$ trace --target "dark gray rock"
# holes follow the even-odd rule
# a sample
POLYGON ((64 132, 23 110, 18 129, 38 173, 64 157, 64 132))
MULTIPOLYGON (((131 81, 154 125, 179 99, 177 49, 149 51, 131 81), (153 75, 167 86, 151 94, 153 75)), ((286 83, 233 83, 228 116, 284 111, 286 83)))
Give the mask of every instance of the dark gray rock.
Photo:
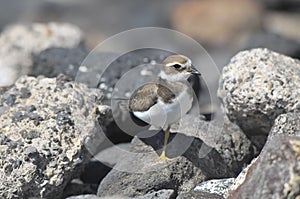
MULTIPOLYGON (((172 129, 175 132, 180 132, 188 136, 192 136, 201 140, 211 148, 214 148, 220 155, 223 159, 227 166, 237 175, 239 174, 243 167, 251 161, 253 157, 259 153, 258 149, 256 148, 237 125, 229 121, 227 117, 222 115, 215 119, 209 122, 203 120, 199 117, 195 117, 191 115, 188 115, 181 119, 180 126, 173 126, 172 129)), ((204 154, 205 156, 205 149, 204 154)))
MULTIPOLYGON (((76 79, 76 81, 87 84, 91 87, 97 87, 103 90, 106 99, 111 100, 113 88, 115 90, 117 97, 129 98, 133 91, 145 83, 151 81, 156 80, 160 69, 159 65, 165 58, 173 53, 164 50, 154 49, 137 49, 139 50, 132 51, 125 54, 120 54, 109 52, 97 52, 96 50, 89 53, 79 69, 76 79), (136 78, 137 76, 141 76, 143 78, 136 78), (124 81, 121 84, 120 79, 124 81), (131 80, 135 78, 135 81, 131 80)), ((198 78, 192 80, 196 90, 200 90, 200 83, 198 78)))
MULTIPOLYGON (((132 147, 119 163, 114 168, 103 180, 100 184, 97 196, 107 196, 115 194, 125 195, 131 197, 141 196, 151 192, 154 190, 167 189, 173 189, 176 194, 189 191, 197 184, 205 180, 213 178, 227 177, 235 175, 230 171, 216 150, 211 149, 205 157, 199 158, 201 147, 208 149, 202 141, 196 138, 186 136, 182 134, 172 134, 167 149, 167 153, 168 157, 176 157, 173 161, 166 163, 154 161, 161 152, 161 148, 163 143, 164 132, 160 132, 149 138, 142 138, 143 142, 136 136, 132 142, 132 147), (185 146, 189 148, 182 155, 182 149, 185 149, 185 146), (156 153, 155 150, 159 151, 156 153)), ((153 132, 146 131, 144 134, 153 134, 153 132)))
POLYGON ((103 138, 105 129, 98 124, 104 124, 109 115, 104 109, 101 103, 102 93, 98 90, 88 88, 84 85, 68 81, 68 79, 62 76, 55 78, 36 78, 23 76, 16 82, 14 86, 1 93, 0 100, 0 106, 2 110, 0 116, 0 167, 3 168, 0 172, 0 190, 0 198, 26 198, 31 197, 54 198, 60 198, 63 190, 68 182, 73 178, 79 175, 85 163, 89 161, 91 157, 90 153, 87 149, 94 149, 93 142, 100 144, 103 138), (13 100, 8 96, 15 96, 13 100))
POLYGON ((292 39, 286 38, 277 34, 269 32, 263 31, 262 31, 252 34, 245 45, 246 46, 244 49, 260 48, 261 47, 267 48, 271 50, 291 57, 300 59, 298 58, 300 58, 299 50, 300 52, 300 42, 298 42, 292 39))
POLYGON ((84 183, 78 179, 73 179, 72 181, 68 183, 66 187, 65 187, 62 195, 63 197, 61 198, 66 198, 72 196, 91 194, 96 194, 97 190, 98 184, 94 184, 84 183))
POLYGON ((104 178, 111 169, 112 167, 109 166, 99 161, 90 161, 85 167, 83 171, 80 176, 80 179, 85 183, 95 184, 99 184, 102 179, 104 178))
POLYGON ((130 143, 120 143, 105 149, 101 151, 94 156, 92 160, 95 161, 99 161, 112 168, 112 167, 118 163, 118 161, 122 159, 122 155, 123 157, 127 152, 131 146, 130 143))
POLYGON ((297 198, 300 193, 299 185, 300 174, 299 170, 300 166, 299 160, 300 156, 300 138, 293 136, 275 136, 267 143, 262 152, 256 161, 256 162, 251 165, 247 172, 244 182, 233 191, 230 196, 231 199, 237 198, 241 199, 245 198, 249 199, 264 198, 297 198))
POLYGON ((46 77, 56 77, 60 74, 63 74, 72 78, 74 80, 77 74, 78 69, 84 59, 88 53, 86 49, 80 48, 49 48, 44 50, 38 54, 33 55, 33 65, 30 70, 29 75, 36 76, 42 75, 46 77))
POLYGON ((267 8, 282 10, 293 10, 297 11, 298 8, 299 10, 299 1, 295 0, 258 0, 259 2, 260 3, 261 3, 267 8))
POLYGON ((296 111, 300 109, 300 103, 299 99, 300 93, 300 61, 271 51, 267 49, 252 49, 254 50, 240 52, 232 58, 229 64, 223 68, 223 72, 220 81, 218 95, 230 120, 239 125, 244 132, 261 148, 264 142, 260 142, 261 138, 255 141, 255 136, 263 136, 266 138, 273 124, 276 117, 283 113, 296 111))
POLYGON ((83 38, 82 32, 77 27, 70 24, 64 23, 51 23, 45 24, 39 23, 35 23, 30 25, 24 25, 18 24, 9 26, 1 33, 0 38, 0 82, 0 86, 8 86, 14 83, 15 80, 21 75, 28 74, 33 63, 32 56, 38 54, 42 51, 48 48, 56 47, 67 48, 74 48, 82 46, 83 38))
POLYGON ((281 114, 281 115, 277 117, 271 130, 269 134, 269 138, 267 139, 270 139, 275 136, 280 135, 295 135, 300 136, 300 112, 298 113, 293 113, 281 114))

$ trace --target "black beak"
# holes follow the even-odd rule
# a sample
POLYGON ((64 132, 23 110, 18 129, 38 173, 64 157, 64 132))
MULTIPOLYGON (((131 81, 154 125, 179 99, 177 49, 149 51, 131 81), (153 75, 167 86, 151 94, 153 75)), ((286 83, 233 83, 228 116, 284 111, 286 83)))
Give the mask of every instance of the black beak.
POLYGON ((198 75, 201 76, 201 73, 197 70, 193 67, 195 66, 192 66, 189 71, 190 73, 194 75, 198 75))

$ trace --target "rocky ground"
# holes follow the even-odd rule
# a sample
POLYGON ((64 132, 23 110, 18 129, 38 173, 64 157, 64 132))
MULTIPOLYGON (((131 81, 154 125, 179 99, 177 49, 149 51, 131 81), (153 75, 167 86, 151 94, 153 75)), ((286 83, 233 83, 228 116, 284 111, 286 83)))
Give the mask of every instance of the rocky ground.
MULTIPOLYGON (((84 36, 80 29, 73 25, 62 23, 37 23, 29 25, 11 25, 0 34, 0 198, 30 198, 73 199, 136 198, 140 199, 153 198, 169 199, 202 198, 300 198, 300 137, 300 61, 265 48, 257 48, 238 52, 224 67, 219 81, 218 94, 221 106, 213 112, 186 115, 178 124, 172 126, 170 140, 167 149, 167 155, 175 159, 167 163, 153 161, 161 152, 164 133, 142 127, 129 135, 118 127, 119 121, 128 119, 128 114, 122 115, 117 119, 114 115, 118 108, 110 106, 114 88, 119 78, 138 65, 144 64, 144 68, 137 70, 130 78, 140 75, 147 79, 149 73, 157 74, 157 70, 154 66, 171 53, 165 51, 149 49, 128 53, 115 60, 104 74, 105 78, 97 79, 101 71, 96 66, 88 68, 81 64, 89 52, 84 43, 84 36)), ((205 87, 198 78, 191 81, 196 95, 205 95, 205 87)), ((99 52, 94 58, 96 63, 101 62, 114 56, 112 52, 99 52)), ((139 80, 123 85, 125 97, 140 84, 139 80)), ((252 13, 261 14, 254 4, 246 20, 251 20, 252 13)), ((218 42, 227 41, 231 36, 226 34, 218 42)), ((206 39, 209 35, 202 35, 200 39, 206 39)), ((241 16, 239 11, 234 17, 241 16)), ((277 17, 274 13, 268 17, 277 17)), ((252 24, 251 28, 255 27, 259 24, 252 24)), ((200 111, 204 108, 200 102, 200 111)), ((184 26, 178 21, 177 26, 184 26)), ((286 45, 294 46, 293 42, 286 45)))

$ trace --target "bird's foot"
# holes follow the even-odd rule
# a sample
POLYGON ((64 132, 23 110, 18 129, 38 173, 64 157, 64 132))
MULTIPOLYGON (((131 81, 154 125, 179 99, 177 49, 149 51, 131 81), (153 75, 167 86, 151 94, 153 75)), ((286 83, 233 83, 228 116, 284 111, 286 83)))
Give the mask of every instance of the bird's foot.
POLYGON ((161 155, 156 159, 155 158, 154 162, 160 162, 161 161, 165 163, 170 162, 176 159, 174 158, 168 158, 165 153, 165 151, 163 151, 161 155))

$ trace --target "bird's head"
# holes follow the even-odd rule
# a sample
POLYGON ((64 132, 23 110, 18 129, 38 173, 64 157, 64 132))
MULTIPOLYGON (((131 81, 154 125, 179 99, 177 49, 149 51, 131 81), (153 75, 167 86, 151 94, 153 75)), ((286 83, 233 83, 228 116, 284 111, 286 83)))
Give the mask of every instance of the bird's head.
POLYGON ((201 75, 192 65, 192 64, 191 60, 187 57, 183 55, 171 55, 166 58, 163 62, 163 66, 162 70, 159 74, 160 78, 170 81, 185 81, 192 75, 201 75))

